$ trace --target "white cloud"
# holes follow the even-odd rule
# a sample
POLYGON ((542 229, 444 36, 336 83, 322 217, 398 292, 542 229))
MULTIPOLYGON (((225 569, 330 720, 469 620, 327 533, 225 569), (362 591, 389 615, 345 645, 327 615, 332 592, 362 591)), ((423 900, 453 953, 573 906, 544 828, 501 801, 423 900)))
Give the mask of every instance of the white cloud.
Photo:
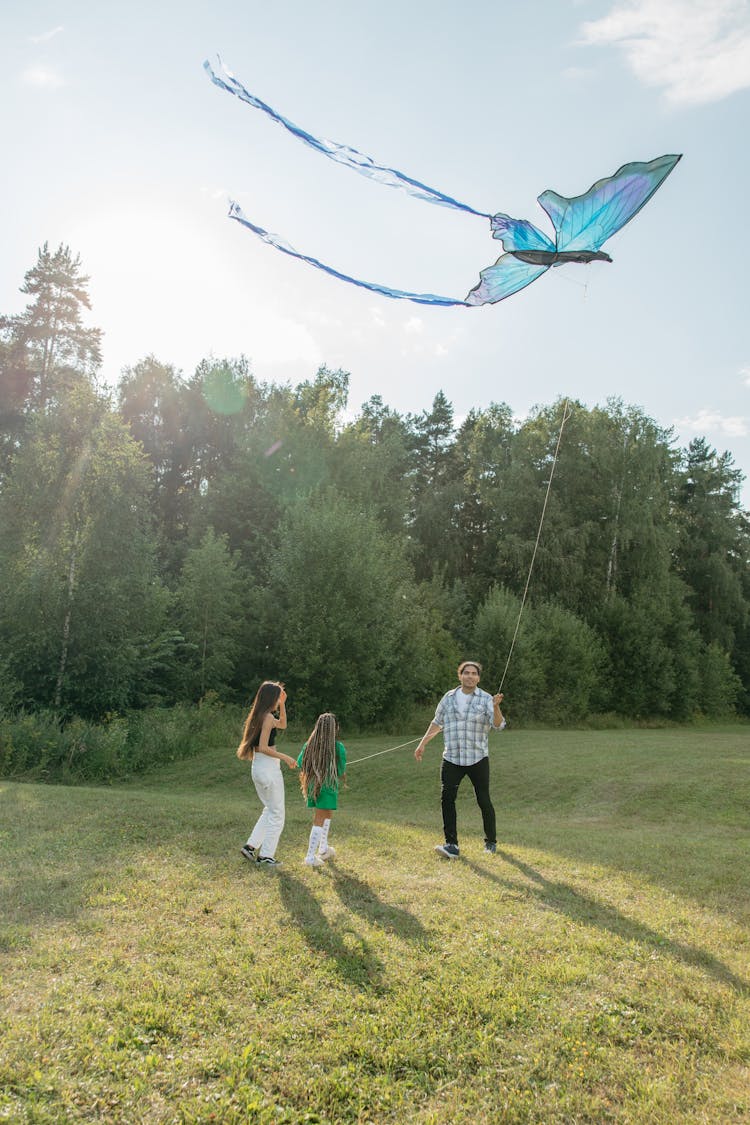
POLYGON ((421 334, 424 329, 424 323, 422 319, 412 315, 404 324, 404 332, 411 334, 421 334))
POLYGON ((746 366, 741 368, 739 373, 745 384, 750 388, 750 366, 746 366))
POLYGON ((22 75, 22 79, 25 84, 35 86, 41 88, 58 88, 64 84, 63 79, 55 72, 47 68, 40 66, 34 66, 27 69, 22 75))
POLYGON ((49 41, 64 30, 63 26, 58 26, 38 36, 30 36, 29 41, 33 44, 37 45, 43 43, 45 43, 49 41))
POLYGON ((732 437, 744 437, 750 433, 750 425, 747 418, 740 416, 725 416, 717 411, 702 409, 694 418, 686 417, 675 420, 674 425, 682 434, 703 434, 703 433, 724 435, 732 437))
POLYGON ((694 105, 717 101, 750 86, 750 8, 746 0, 619 0, 606 17, 582 24, 582 40, 585 45, 619 46, 636 76, 647 85, 663 88, 668 101, 676 105, 694 105))

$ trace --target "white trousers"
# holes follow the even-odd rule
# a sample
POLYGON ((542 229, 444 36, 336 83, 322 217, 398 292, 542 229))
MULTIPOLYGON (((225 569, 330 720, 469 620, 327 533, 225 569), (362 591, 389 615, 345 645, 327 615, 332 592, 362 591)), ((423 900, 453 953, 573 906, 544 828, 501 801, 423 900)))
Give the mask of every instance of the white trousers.
POLYGON ((248 844, 259 850, 260 857, 274 856, 285 821, 285 789, 280 760, 256 751, 253 759, 251 772, 253 783, 264 808, 249 837, 248 844))

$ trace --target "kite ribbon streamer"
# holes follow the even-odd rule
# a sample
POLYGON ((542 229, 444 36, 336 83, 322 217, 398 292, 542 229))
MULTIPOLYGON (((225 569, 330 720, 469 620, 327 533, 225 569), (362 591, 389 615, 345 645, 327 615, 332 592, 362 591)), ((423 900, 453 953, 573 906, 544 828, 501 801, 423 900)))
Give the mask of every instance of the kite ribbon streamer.
POLYGON ((479 211, 395 169, 377 164, 372 158, 346 145, 316 137, 290 121, 245 88, 231 73, 219 58, 220 75, 214 71, 208 60, 204 61, 204 68, 214 84, 251 106, 260 110, 310 147, 337 162, 383 185, 400 189, 417 198, 437 205, 455 209, 485 218, 492 218, 489 213, 479 211))
POLYGON ((235 201, 230 204, 229 217, 237 221, 260 237, 263 241, 284 253, 307 263, 325 272, 338 279, 391 298, 409 300, 415 303, 436 306, 462 306, 466 304, 464 300, 428 294, 405 291, 378 284, 356 279, 296 250, 279 236, 269 232, 254 223, 244 215, 240 207, 235 201))

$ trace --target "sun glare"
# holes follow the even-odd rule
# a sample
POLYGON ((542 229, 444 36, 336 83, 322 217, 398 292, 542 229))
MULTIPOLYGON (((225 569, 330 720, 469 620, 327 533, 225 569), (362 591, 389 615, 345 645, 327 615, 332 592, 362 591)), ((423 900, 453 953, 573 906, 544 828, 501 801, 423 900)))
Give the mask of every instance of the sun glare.
POLYGON ((80 254, 86 273, 90 276, 91 322, 104 329, 104 377, 115 382, 121 369, 150 354, 190 374, 202 357, 246 354, 257 361, 282 364, 299 361, 307 366, 321 363, 318 346, 306 327, 281 315, 264 299, 264 282, 246 260, 244 273, 239 274, 236 255, 226 252, 220 207, 213 227, 207 228, 204 213, 140 207, 112 205, 109 209, 87 214, 70 233, 69 242, 80 254))

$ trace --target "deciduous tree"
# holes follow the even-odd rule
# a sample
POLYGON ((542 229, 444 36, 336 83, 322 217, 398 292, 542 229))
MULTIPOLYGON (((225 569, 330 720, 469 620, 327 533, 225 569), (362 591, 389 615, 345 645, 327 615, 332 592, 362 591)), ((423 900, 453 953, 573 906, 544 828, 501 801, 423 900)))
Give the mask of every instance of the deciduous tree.
POLYGON ((23 702, 31 706, 52 707, 60 713, 94 716, 126 707, 134 701, 150 647, 166 628, 167 595, 157 577, 148 504, 148 468, 142 454, 122 424, 90 389, 82 386, 67 394, 63 403, 36 418, 14 462, 12 477, 0 496, 0 583, 0 640, 15 680, 22 684, 23 702))

